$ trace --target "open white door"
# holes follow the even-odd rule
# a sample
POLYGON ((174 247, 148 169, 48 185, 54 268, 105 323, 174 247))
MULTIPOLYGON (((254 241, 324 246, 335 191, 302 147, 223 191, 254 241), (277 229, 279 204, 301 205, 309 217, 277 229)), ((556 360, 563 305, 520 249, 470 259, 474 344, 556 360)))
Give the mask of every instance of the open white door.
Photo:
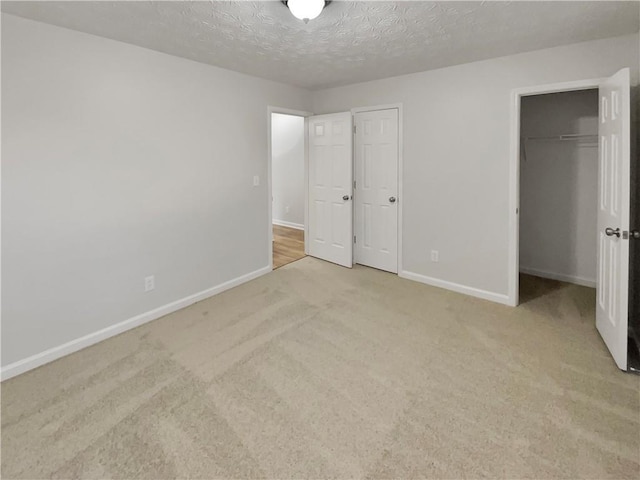
POLYGON ((395 273, 398 269, 398 113, 398 109, 389 109, 356 113, 355 118, 356 129, 355 142, 355 171, 356 181, 354 198, 356 239, 355 250, 356 263, 395 273))
POLYGON ((353 221, 352 196, 353 174, 352 143, 352 117, 350 112, 340 113, 308 117, 309 141, 309 255, 351 268, 353 255, 353 221))
POLYGON ((629 250, 630 184, 630 71, 626 67, 604 82, 600 87, 599 154, 598 229, 598 257, 596 319, 596 326, 619 368, 627 371, 629 250))

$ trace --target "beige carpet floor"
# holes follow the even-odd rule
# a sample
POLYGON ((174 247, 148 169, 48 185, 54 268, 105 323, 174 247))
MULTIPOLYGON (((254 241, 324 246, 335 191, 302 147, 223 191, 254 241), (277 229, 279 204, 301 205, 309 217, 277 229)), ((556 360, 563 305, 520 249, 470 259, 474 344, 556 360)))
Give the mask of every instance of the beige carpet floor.
POLYGON ((523 306, 510 308, 409 281, 362 266, 349 270, 307 257, 247 284, 8 381, 2 384, 2 478, 343 478, 640 478, 640 378, 618 371, 594 328, 594 292, 590 289, 525 277, 522 285, 523 306))

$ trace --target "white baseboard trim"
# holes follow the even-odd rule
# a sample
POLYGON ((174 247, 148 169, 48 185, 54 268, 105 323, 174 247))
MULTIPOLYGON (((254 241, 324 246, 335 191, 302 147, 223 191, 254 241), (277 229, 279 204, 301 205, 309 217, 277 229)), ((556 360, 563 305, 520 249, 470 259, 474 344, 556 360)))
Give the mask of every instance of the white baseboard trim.
POLYGON ((302 224, 295 223, 282 220, 279 220, 273 219, 272 222, 275 225, 287 227, 296 229, 300 230, 304 230, 304 225, 302 224))
POLYGON ((507 305, 510 305, 508 295, 495 293, 455 283, 426 276, 408 271, 404 270, 399 273, 400 277, 441 288, 495 302, 507 305))
POLYGON ((596 288, 597 283, 595 279, 590 279, 582 277, 575 276, 556 273, 545 271, 527 267, 520 266, 519 270, 522 273, 545 278, 571 283, 592 288, 596 288))
POLYGON ((208 289, 183 298, 113 325, 37 354, 15 362, 1 368, 0 376, 3 381, 90 346, 114 336, 179 310, 261 276, 272 271, 272 266, 267 266, 208 289))

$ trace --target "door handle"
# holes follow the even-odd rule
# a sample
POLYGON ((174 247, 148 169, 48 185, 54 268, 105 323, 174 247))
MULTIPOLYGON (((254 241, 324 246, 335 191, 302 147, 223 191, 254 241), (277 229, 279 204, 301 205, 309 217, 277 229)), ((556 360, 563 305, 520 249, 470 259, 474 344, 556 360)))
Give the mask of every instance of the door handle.
POLYGON ((390 197, 389 198, 389 202, 391 203, 395 203, 396 201, 396 197, 392 196, 390 197))
POLYGON ((345 201, 351 200, 350 199, 351 197, 349 195, 345 195, 341 198, 345 201))
POLYGON ((633 239, 640 239, 640 231, 638 230, 631 230, 629 233, 630 238, 633 239))
POLYGON ((620 228, 616 228, 615 231, 613 228, 609 227, 608 226, 605 230, 605 234, 608 236, 615 236, 619 238, 620 236, 620 228))

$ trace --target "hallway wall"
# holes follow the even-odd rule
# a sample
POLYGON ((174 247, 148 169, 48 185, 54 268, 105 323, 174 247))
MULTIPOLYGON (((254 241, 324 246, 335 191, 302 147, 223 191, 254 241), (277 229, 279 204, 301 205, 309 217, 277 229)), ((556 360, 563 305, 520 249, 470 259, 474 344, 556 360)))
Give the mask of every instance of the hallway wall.
POLYGON ((304 228, 305 186, 304 166, 305 156, 305 148, 304 141, 305 137, 304 126, 305 122, 304 117, 273 113, 271 126, 272 130, 271 146, 272 150, 272 191, 273 203, 272 216, 274 223, 286 226, 304 228))

